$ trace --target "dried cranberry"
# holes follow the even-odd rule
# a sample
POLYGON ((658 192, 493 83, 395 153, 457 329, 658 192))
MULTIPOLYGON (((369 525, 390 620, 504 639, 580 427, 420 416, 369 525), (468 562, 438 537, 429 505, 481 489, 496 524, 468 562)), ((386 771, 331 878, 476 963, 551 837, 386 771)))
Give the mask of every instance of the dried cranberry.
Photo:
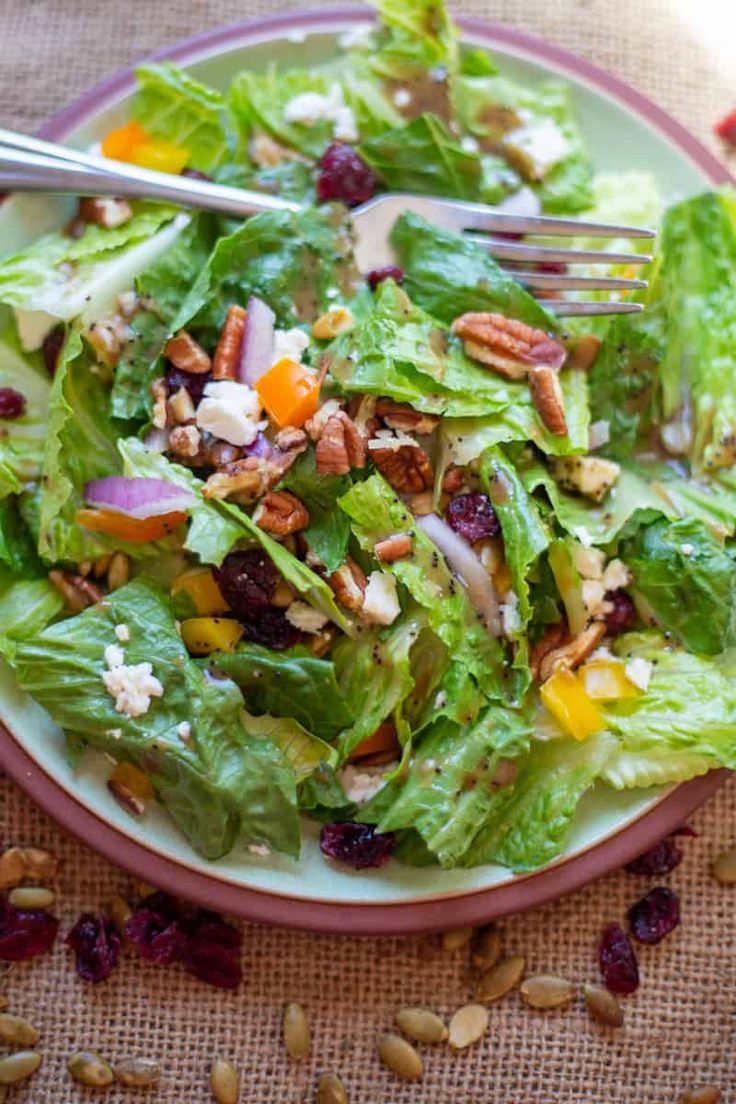
POLYGON ((121 939, 113 924, 105 917, 100 914, 84 913, 78 919, 66 938, 66 942, 75 952, 77 973, 85 980, 95 983, 105 980, 117 964, 121 948, 121 939))
POLYGON ((613 608, 605 617, 607 630, 610 635, 616 635, 635 625, 637 618, 635 606, 629 595, 621 589, 605 593, 605 600, 612 604, 613 608))
POLYGON ((658 943, 680 924, 680 912, 679 897, 675 891, 666 887, 655 887, 631 907, 628 914, 630 927, 633 935, 639 942, 652 945, 658 943))
POLYGON ((210 372, 198 374, 186 372, 176 368, 170 368, 165 377, 168 396, 174 395, 182 386, 188 391, 194 405, 198 405, 202 398, 206 384, 213 378, 210 372))
POLYGON ((736 145, 736 107, 720 121, 714 128, 716 134, 725 142, 731 145, 736 145))
POLYGON ((182 965, 187 972, 210 985, 224 989, 237 989, 242 979, 242 969, 240 958, 242 943, 242 933, 214 913, 202 912, 188 925, 186 946, 182 958, 182 965))
POLYGON ((53 377, 57 369, 59 356, 65 340, 65 327, 60 325, 51 330, 44 339, 42 346, 42 353, 44 364, 49 375, 53 377))
POLYGON ((320 833, 320 848, 326 856, 343 862, 357 869, 382 866, 389 860, 394 843, 394 835, 390 833, 377 833, 374 826, 351 822, 324 824, 320 833))
POLYGON ((482 493, 470 493, 453 496, 447 507, 446 516, 450 527, 471 544, 484 538, 497 536, 501 532, 501 527, 489 497, 482 493))
POLYGON ((333 143, 326 150, 320 162, 320 170, 317 182, 317 196, 320 202, 338 200, 351 207, 361 204, 373 196, 376 189, 376 179, 372 171, 352 146, 341 143, 333 143))
POLYGON ((274 650, 283 650, 294 646, 303 640, 303 634, 287 619, 283 610, 273 607, 268 608, 243 616, 242 621, 246 635, 252 642, 262 644, 274 650))
POLYGON ((536 263, 535 267, 536 271, 541 273, 558 274, 566 274, 569 270, 568 266, 565 262, 545 261, 536 263))
POLYGON ((144 958, 157 965, 166 965, 181 958, 184 950, 186 939, 179 922, 178 903, 166 894, 159 892, 144 899, 126 922, 126 934, 144 958))
POLYGON ((180 175, 187 178, 210 182, 214 179, 202 171, 192 168, 184 168, 180 175))
POLYGON ((0 418, 7 419, 14 419, 19 417, 24 413, 26 405, 26 398, 21 392, 9 387, 0 387, 0 418))
POLYGON ((643 853, 627 864, 625 868, 628 873, 639 875, 659 875, 668 873, 676 868, 683 859, 683 853, 675 844, 672 838, 668 837, 660 842, 648 851, 643 853))
POLYGON ((599 961, 601 973, 606 987, 613 993, 624 995, 632 993, 639 987, 639 976, 637 960, 631 941, 618 923, 612 923, 604 929, 599 947, 599 961))
POLYGON ((269 609, 278 579, 278 572, 268 555, 261 548, 232 552, 225 557, 221 566, 213 570, 219 587, 236 616, 246 618, 269 609))
POLYGON ((387 279, 392 279, 398 284, 402 284, 405 278, 405 273, 403 269, 398 266, 393 265, 389 265, 381 268, 375 269, 368 273, 366 279, 371 288, 375 290, 380 283, 387 279))
POLYGON ((29 959, 45 953, 53 944, 58 930, 58 919, 44 909, 16 909, 3 896, 0 900, 0 960, 11 961, 19 961, 29 959))

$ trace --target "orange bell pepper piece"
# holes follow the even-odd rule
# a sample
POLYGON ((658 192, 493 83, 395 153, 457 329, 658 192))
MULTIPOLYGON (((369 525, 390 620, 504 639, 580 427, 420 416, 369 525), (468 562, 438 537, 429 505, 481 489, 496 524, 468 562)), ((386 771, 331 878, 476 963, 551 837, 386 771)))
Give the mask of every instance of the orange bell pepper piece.
POLYGON ((154 790, 148 775, 138 768, 127 762, 118 762, 107 781, 121 783, 137 797, 143 800, 151 800, 155 795, 154 790))
POLYGON ((106 534, 133 543, 142 543, 156 540, 166 537, 187 520, 186 513, 178 511, 139 520, 111 510, 83 508, 76 511, 75 518, 78 524, 92 531, 106 534))
POLYGON ((127 162, 132 161, 132 152, 135 146, 150 142, 150 137, 138 122, 132 121, 109 132, 104 137, 101 144, 101 149, 104 156, 116 160, 127 162))
POLYGON ((288 358, 283 358, 275 363, 256 383, 255 388, 270 418, 280 427, 289 425, 299 427, 317 411, 320 388, 320 381, 303 366, 288 358))

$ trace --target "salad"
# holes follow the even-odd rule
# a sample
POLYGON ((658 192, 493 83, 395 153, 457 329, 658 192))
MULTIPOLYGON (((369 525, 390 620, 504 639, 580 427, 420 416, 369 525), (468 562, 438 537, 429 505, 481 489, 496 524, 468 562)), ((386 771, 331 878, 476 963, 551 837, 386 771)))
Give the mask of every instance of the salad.
POLYGON ((318 823, 324 855, 363 868, 394 860, 452 868, 495 862, 523 872, 561 855, 580 800, 593 787, 655 787, 736 763, 736 195, 726 189, 668 203, 646 173, 596 174, 584 147, 567 90, 558 81, 523 87, 504 75, 485 51, 460 48, 454 26, 437 0, 380 0, 380 25, 348 32, 335 59, 315 68, 244 70, 222 94, 167 63, 142 66, 127 121, 102 138, 103 155, 174 173, 200 175, 300 200, 303 212, 270 212, 242 221, 146 202, 83 198, 69 222, 0 262, 0 649, 20 685, 65 730, 72 764, 91 748, 110 758, 109 789, 134 817, 157 800, 199 853, 214 860, 235 847, 298 856, 305 817, 318 823), (360 273, 351 255, 350 207, 385 189, 495 202, 522 191, 537 210, 660 227, 643 313, 613 319, 560 321, 474 242, 405 213, 391 231, 396 265, 360 273))

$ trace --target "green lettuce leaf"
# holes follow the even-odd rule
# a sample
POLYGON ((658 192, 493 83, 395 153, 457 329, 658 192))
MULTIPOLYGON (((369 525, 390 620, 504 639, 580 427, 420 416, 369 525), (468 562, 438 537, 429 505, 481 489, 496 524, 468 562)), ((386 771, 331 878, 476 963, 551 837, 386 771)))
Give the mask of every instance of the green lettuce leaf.
POLYGON ((16 641, 30 639, 38 634, 64 610, 64 601, 59 592, 46 578, 26 579, 16 579, 4 571, 0 580, 0 650, 7 659, 12 659, 16 641))
POLYGON ((0 562, 6 566, 15 578, 25 578, 34 579, 44 574, 44 568, 38 556, 35 542, 27 524, 20 511, 19 502, 13 495, 0 500, 0 562))
POLYGON ((312 552, 320 559, 327 573, 332 573, 344 562, 350 533, 350 521, 337 505, 337 501, 351 486, 350 476, 320 475, 316 469, 315 451, 310 449, 299 457, 280 484, 281 488, 291 491, 306 507, 309 513, 309 523, 303 534, 312 552))
POLYGON ((375 71, 385 77, 403 81, 417 79, 438 68, 445 68, 452 77, 458 65, 457 31, 442 0, 378 0, 378 13, 384 31, 377 51, 373 54, 372 63, 375 71))
POLYGON ((295 719, 288 717, 264 715, 253 716, 244 710, 244 725, 250 736, 269 740, 279 748, 285 759, 293 769, 297 783, 304 781, 323 763, 333 767, 337 761, 337 755, 334 749, 301 726, 295 719))
POLYGON ((41 473, 45 437, 47 432, 46 419, 51 384, 47 377, 32 362, 31 358, 21 353, 14 338, 7 335, 7 339, 0 343, 0 386, 14 388, 22 393, 27 401, 22 417, 2 421, 2 432, 0 436, 0 498, 20 491, 24 485, 39 478, 41 473))
POLYGON ((209 173, 230 156, 230 143, 226 119, 226 104, 221 94, 196 80, 182 70, 167 61, 140 66, 136 71, 137 90, 132 103, 132 114, 152 137, 171 142, 189 152, 188 166, 209 173))

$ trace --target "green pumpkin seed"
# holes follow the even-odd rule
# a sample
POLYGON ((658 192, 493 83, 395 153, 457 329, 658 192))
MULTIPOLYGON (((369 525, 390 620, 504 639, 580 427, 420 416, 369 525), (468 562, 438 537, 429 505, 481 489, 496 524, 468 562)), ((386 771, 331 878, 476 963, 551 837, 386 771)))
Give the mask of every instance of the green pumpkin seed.
POLYGON ((680 1104, 717 1104, 721 1099, 722 1093, 718 1087, 711 1085, 702 1085, 695 1087, 684 1094, 681 1098, 680 1104))
POLYGON ((317 1104, 348 1104, 348 1096, 344 1085, 340 1077, 332 1073, 321 1074, 318 1084, 317 1104))
POLYGON ((12 890, 8 897, 10 904, 19 909, 48 909, 54 905, 57 896, 53 891, 44 887, 19 887, 12 890))
POLYGON ((523 980, 520 989, 520 994, 525 1003, 534 1009, 553 1009, 567 1004, 574 996, 576 989, 575 985, 569 980, 551 975, 537 975, 523 980))
POLYGON ((386 1067, 398 1076, 407 1080, 416 1080, 421 1078, 423 1074, 423 1063, 420 1056, 413 1046, 400 1036, 394 1033, 385 1033, 379 1038, 378 1049, 381 1060, 386 1067))
POLYGON ((30 1077, 41 1065, 42 1057, 38 1052, 31 1050, 21 1050, 0 1059, 0 1085, 13 1085, 23 1081, 30 1077))
POLYGON ((290 1003, 285 1008, 283 1020, 283 1034, 285 1046, 290 1056, 295 1059, 302 1059, 308 1057, 311 1039, 309 1022, 304 1008, 299 1003, 290 1003))
POLYGON ((123 586, 129 581, 130 573, 130 561, 125 553, 118 551, 113 556, 107 574, 107 581, 109 589, 113 591, 123 586))
POLYGON ((721 852, 714 861, 712 867, 712 871, 714 876, 721 885, 732 885, 736 884, 736 847, 732 847, 721 852))
POLYGON ((467 927, 442 933, 441 938, 442 949, 447 952, 455 952, 468 944, 472 938, 475 930, 471 927, 467 927))
POLYGON ((223 1058, 216 1058, 212 1064, 210 1072, 210 1084, 213 1095, 218 1104, 237 1104, 239 1096, 239 1076, 233 1063, 223 1058))
POLYGON ((448 1036, 448 1030, 441 1018, 431 1011, 416 1007, 405 1007, 398 1010, 395 1018, 398 1025, 405 1034, 415 1041, 423 1043, 432 1043, 444 1041, 448 1036))
POLYGON ((132 910, 128 902, 121 896, 116 895, 106 900, 103 905, 103 911, 115 928, 121 938, 125 938, 126 932, 126 923, 132 914, 132 910))
POLYGON ((69 1072, 73 1080, 88 1087, 108 1087, 113 1081, 114 1077, 112 1068, 98 1053, 90 1051, 78 1051, 70 1056, 67 1063, 69 1072))
POLYGON ((624 1021, 624 1012, 618 1000, 606 987, 596 984, 584 984, 583 989, 583 994, 589 1014, 597 1021, 611 1027, 621 1027, 624 1021))
POLYGON ((502 950, 502 942, 500 932, 493 924, 478 931, 473 940, 471 951, 471 962, 478 970, 487 971, 494 967, 501 958, 502 950))
POLYGON ((524 958, 520 956, 507 956, 482 975, 477 986, 475 994, 477 999, 484 1002, 492 1002, 500 999, 517 986, 522 978, 526 963, 524 958))
POLYGON ((8 1014, 0 1014, 0 1041, 12 1046, 29 1047, 35 1046, 39 1039, 39 1034, 36 1028, 28 1021, 20 1017, 8 1014))
POLYGON ((490 1018, 490 1014, 487 1008, 482 1005, 470 1003, 462 1007, 455 1012, 450 1021, 449 1030, 449 1044, 452 1049, 464 1049, 481 1039, 487 1030, 490 1018))
POLYGON ((159 1081, 161 1074, 161 1067, 155 1060, 139 1057, 134 1057, 121 1060, 112 1068, 116 1078, 121 1084, 131 1087, 150 1087, 159 1081))

